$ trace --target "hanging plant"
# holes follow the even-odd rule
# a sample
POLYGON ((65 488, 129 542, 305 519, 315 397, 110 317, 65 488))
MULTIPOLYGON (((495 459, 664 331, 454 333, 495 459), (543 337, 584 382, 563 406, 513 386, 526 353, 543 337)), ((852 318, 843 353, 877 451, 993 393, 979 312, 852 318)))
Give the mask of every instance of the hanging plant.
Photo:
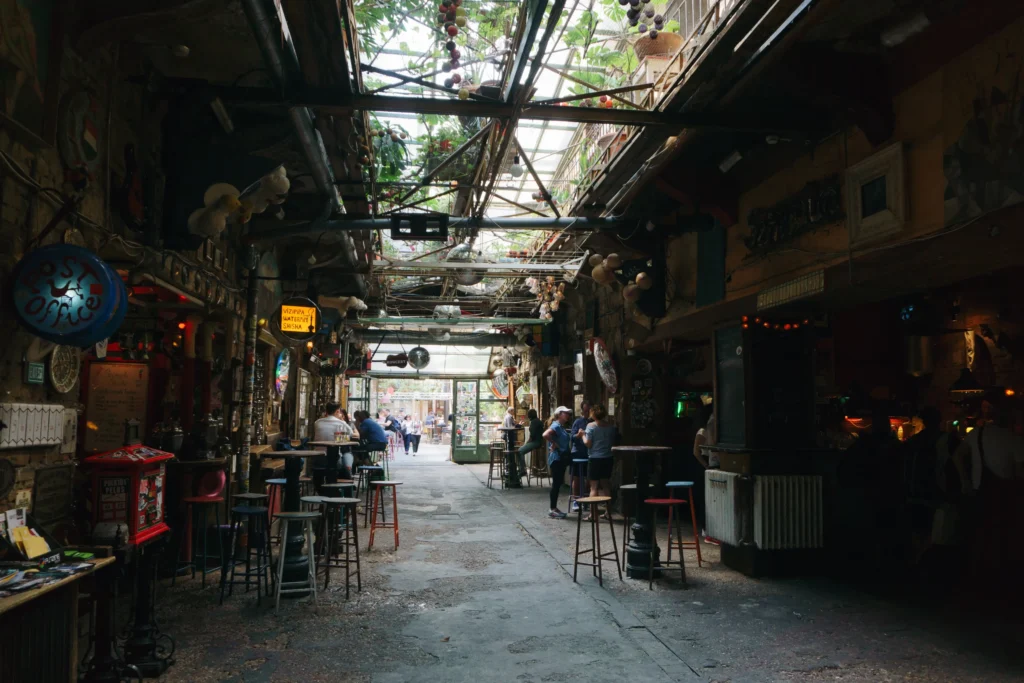
POLYGON ((405 140, 409 137, 408 131, 402 125, 385 122, 380 122, 375 119, 371 143, 373 147, 377 178, 381 181, 390 181, 399 180, 407 166, 408 160, 408 148, 405 140))

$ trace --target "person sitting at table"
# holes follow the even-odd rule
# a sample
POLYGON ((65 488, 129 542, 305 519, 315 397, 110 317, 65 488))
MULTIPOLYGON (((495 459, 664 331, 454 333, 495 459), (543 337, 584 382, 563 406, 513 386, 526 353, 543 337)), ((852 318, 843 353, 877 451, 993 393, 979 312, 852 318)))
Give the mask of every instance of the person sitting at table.
POLYGON ((607 411, 602 405, 596 405, 591 408, 591 415, 594 420, 587 425, 584 431, 583 440, 588 450, 588 475, 590 496, 610 496, 610 480, 614 463, 611 450, 616 437, 616 428, 613 423, 607 420, 607 411))
MULTIPOLYGON (((314 440, 320 442, 336 442, 348 439, 354 431, 351 425, 343 419, 340 403, 330 402, 326 405, 325 416, 314 422, 314 440)), ((314 468, 327 466, 327 460, 326 456, 315 456, 313 463, 314 468)), ((351 468, 351 454, 342 454, 341 464, 345 467, 351 468), (348 463, 344 464, 347 456, 348 463)))
POLYGON ((539 418, 536 409, 530 409, 527 414, 529 420, 527 441, 518 449, 518 462, 521 473, 525 471, 525 455, 540 447, 544 442, 544 424, 539 418))
POLYGON ((548 517, 555 519, 563 519, 568 515, 558 509, 557 502, 559 493, 564 481, 565 470, 571 462, 570 443, 571 439, 566 427, 569 423, 571 415, 571 410, 564 406, 559 406, 551 419, 551 425, 543 434, 543 438, 549 442, 548 464, 551 475, 551 487, 549 495, 550 508, 548 517))
MULTIPOLYGON (((364 448, 369 451, 383 451, 387 449, 388 443, 387 437, 382 426, 370 418, 368 411, 361 410, 355 412, 356 425, 360 436, 360 440, 364 448)), ((364 458, 360 464, 366 464, 370 459, 364 458)))

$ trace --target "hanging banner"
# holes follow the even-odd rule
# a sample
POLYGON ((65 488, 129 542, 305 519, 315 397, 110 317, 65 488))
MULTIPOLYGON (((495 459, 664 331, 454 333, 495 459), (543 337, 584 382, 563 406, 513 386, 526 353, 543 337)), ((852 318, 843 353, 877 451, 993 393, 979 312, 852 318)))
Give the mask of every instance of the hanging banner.
POLYGON ((106 339, 118 329, 127 311, 127 291, 119 275, 93 252, 74 245, 59 244, 36 249, 25 256, 15 267, 12 291, 13 306, 19 318, 31 333, 47 341, 82 348, 106 339))

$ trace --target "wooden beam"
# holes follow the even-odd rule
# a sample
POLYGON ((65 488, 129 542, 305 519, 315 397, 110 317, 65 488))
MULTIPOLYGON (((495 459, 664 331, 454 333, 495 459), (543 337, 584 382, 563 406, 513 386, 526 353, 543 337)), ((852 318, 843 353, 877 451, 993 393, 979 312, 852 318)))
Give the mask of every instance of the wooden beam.
POLYGON ((554 99, 533 101, 533 104, 544 105, 550 105, 587 99, 589 99, 603 95, 609 96, 627 92, 650 89, 655 85, 648 83, 621 87, 594 92, 577 95, 573 95, 554 99))
POLYGON ((539 187, 543 195, 546 202, 552 210, 557 218, 562 216, 556 207, 550 194, 540 179, 527 155, 516 137, 514 142, 516 146, 517 152, 522 158, 529 172, 539 187))

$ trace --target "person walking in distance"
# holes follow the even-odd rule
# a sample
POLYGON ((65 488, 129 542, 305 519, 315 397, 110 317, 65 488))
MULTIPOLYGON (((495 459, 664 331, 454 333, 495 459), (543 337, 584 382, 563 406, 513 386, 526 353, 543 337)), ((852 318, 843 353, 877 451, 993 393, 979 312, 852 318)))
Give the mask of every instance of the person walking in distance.
POLYGON ((410 439, 411 437, 413 456, 415 457, 418 451, 423 432, 423 425, 418 416, 412 418, 412 423, 410 429, 410 439))

